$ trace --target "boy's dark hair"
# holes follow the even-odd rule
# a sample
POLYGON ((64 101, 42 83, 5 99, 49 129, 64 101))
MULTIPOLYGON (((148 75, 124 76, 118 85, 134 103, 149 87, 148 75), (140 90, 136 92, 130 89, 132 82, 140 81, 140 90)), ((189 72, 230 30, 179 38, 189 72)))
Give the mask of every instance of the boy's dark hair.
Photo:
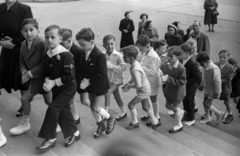
POLYGON ((24 26, 28 24, 32 24, 36 29, 39 29, 39 26, 37 20, 32 18, 26 18, 26 20, 25 18, 21 24, 21 28, 22 30, 24 26))
POLYGON ((135 59, 137 58, 138 52, 137 48, 133 45, 128 45, 130 46, 125 47, 119 50, 122 52, 124 53, 122 54, 129 56, 127 57, 131 57, 135 59))
POLYGON ((63 41, 67 41, 65 40, 72 38, 72 31, 70 29, 66 28, 62 28, 62 33, 63 41))
POLYGON ((174 21, 176 22, 171 23, 177 27, 179 23, 182 23, 178 21, 174 21))
POLYGON ((62 29, 57 25, 51 25, 47 27, 44 32, 46 33, 46 32, 56 29, 58 30, 58 33, 61 37, 62 35, 62 29))
POLYGON ((185 43, 181 45, 180 48, 184 53, 189 53, 190 56, 192 53, 192 47, 189 43, 185 43))
POLYGON ((150 44, 150 40, 148 36, 146 35, 143 35, 139 36, 139 37, 136 42, 135 45, 146 46, 149 44, 150 44))
POLYGON ((130 11, 128 11, 124 13, 124 15, 125 17, 132 12, 130 11))
POLYGON ((227 50, 221 50, 219 53, 219 55, 223 53, 226 53, 229 58, 230 54, 227 50))
POLYGON ((148 19, 148 15, 146 13, 142 13, 140 16, 140 20, 141 19, 144 17, 142 16, 146 16, 146 19, 148 19))
POLYGON ((237 65, 239 63, 235 60, 237 59, 231 58, 229 58, 228 62, 233 66, 237 65))
POLYGON ((110 35, 106 35, 103 39, 103 43, 105 43, 110 40, 113 39, 115 42, 115 37, 113 35, 109 34, 110 35))
POLYGON ((201 52, 197 54, 199 55, 196 56, 196 61, 200 63, 203 62, 208 62, 210 59, 209 55, 205 52, 201 52))
POLYGON ((80 30, 76 35, 76 40, 82 39, 89 42, 90 41, 95 39, 95 37, 94 32, 90 29, 92 28, 84 28, 80 30))
POLYGON ((158 39, 153 42, 153 46, 154 50, 155 50, 161 47, 161 46, 165 46, 167 44, 166 41, 167 40, 162 39, 158 39))
POLYGON ((180 47, 176 46, 172 46, 168 48, 168 53, 172 53, 173 55, 177 56, 177 57, 181 55, 181 51, 180 47))

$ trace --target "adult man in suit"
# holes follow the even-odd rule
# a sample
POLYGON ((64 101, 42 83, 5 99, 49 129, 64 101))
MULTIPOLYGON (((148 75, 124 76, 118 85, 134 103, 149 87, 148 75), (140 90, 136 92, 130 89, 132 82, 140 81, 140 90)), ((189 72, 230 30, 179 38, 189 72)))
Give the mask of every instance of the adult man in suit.
POLYGON ((198 85, 201 83, 201 72, 198 65, 194 59, 195 58, 191 57, 192 49, 190 44, 186 43, 180 46, 180 47, 182 51, 180 57, 181 61, 184 66, 186 70, 186 77, 187 81, 186 86, 186 95, 183 100, 183 103, 184 109, 186 112, 184 119, 185 124, 189 125, 190 126, 194 124, 195 123, 194 99, 198 85))

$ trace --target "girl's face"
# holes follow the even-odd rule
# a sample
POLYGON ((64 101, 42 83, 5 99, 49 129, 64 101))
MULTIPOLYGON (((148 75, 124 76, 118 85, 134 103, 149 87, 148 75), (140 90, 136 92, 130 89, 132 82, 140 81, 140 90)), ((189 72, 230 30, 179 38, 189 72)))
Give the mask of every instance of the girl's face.
POLYGON ((107 53, 112 53, 114 51, 115 47, 115 40, 113 39, 109 39, 111 40, 106 41, 103 46, 104 46, 105 50, 106 48, 107 53))
POLYGON ((146 21, 147 20, 146 16, 142 16, 142 21, 146 21))
POLYGON ((228 62, 229 56, 228 58, 227 53, 223 53, 219 54, 219 60, 220 64, 226 64, 224 63, 228 62))
POLYGON ((173 27, 169 27, 168 29, 168 33, 171 35, 172 35, 176 32, 175 31, 173 27))
POLYGON ((168 61, 172 66, 178 59, 178 57, 172 53, 170 51, 167 55, 168 59, 168 61))

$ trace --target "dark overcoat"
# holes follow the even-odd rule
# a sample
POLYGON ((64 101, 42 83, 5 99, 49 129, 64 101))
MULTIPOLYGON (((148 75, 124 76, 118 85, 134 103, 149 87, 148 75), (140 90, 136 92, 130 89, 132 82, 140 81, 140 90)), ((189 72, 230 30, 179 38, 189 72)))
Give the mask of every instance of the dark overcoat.
POLYGON ((210 24, 217 24, 217 16, 213 15, 213 12, 217 9, 218 5, 219 4, 215 1, 217 0, 205 0, 204 5, 205 12, 204 19, 204 23, 205 25, 210 24), (214 9, 211 9, 209 8, 214 7, 214 9))

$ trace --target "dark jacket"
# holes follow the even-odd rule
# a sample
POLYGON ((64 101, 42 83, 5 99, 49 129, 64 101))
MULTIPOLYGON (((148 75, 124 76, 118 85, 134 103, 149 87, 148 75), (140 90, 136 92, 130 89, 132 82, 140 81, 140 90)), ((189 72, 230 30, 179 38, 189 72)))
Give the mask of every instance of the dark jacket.
POLYGON ((133 21, 130 19, 126 20, 128 19, 122 19, 119 26, 119 29, 122 33, 120 45, 121 49, 122 48, 129 45, 133 45, 134 43, 134 41, 132 33, 135 29, 133 21), (126 33, 125 34, 123 30, 125 29, 129 31, 126 33))
POLYGON ((19 62, 20 58, 20 48, 21 44, 24 39, 24 38, 21 33, 21 24, 24 19, 33 17, 30 7, 24 4, 20 4, 17 0, 7 12, 7 8, 6 3, 4 3, 0 4, 0 38, 4 38, 4 37, 8 36, 12 38, 12 41, 15 46, 13 49, 10 49, 2 48, 2 50, 0 58, 0 74, 1 78, 0 83, 2 84, 2 88, 5 88, 7 92, 11 93, 11 89, 18 90, 25 90, 29 89, 27 84, 22 85, 21 80, 21 75, 19 62))
POLYGON ((195 59, 191 57, 186 63, 184 66, 186 70, 186 76, 187 82, 186 86, 190 86, 197 85, 197 86, 201 83, 202 75, 198 65, 195 60, 195 59))
POLYGON ((189 36, 195 39, 196 39, 197 43, 197 51, 198 53, 205 52, 209 55, 210 55, 210 42, 208 36, 208 35, 203 32, 199 31, 199 34, 196 35, 193 33, 189 36))
POLYGON ((172 35, 169 35, 169 33, 166 33, 164 38, 166 41, 169 47, 172 46, 178 45, 176 46, 178 46, 182 44, 182 40, 180 35, 176 33, 172 35))

